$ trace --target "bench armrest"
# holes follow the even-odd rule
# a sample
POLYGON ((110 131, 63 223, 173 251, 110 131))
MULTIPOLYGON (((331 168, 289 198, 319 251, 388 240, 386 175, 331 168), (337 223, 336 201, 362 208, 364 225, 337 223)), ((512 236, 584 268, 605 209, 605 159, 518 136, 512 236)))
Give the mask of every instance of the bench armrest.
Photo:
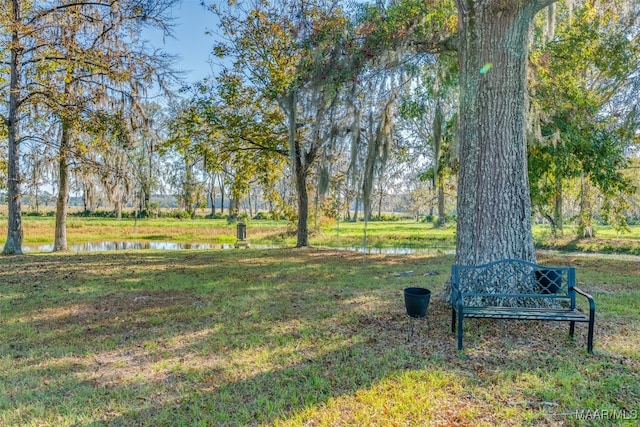
POLYGON ((573 287, 573 290, 577 293, 587 298, 589 303, 590 313, 592 317, 595 310, 595 303, 593 297, 589 294, 583 291, 576 287, 573 287))
POLYGON ((451 304, 456 306, 461 305, 462 298, 462 294, 459 288, 455 282, 451 280, 451 304))

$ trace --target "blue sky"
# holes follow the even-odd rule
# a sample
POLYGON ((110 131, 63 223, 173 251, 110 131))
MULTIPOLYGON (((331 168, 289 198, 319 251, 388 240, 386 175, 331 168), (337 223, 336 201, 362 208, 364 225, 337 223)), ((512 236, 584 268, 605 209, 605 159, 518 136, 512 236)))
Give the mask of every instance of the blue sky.
POLYGON ((179 55, 181 59, 176 67, 187 72, 185 77, 188 82, 194 82, 211 75, 211 67, 208 63, 214 42, 213 36, 205 34, 207 30, 218 31, 215 15, 200 5, 200 0, 183 0, 173 8, 172 12, 175 19, 174 38, 163 39, 159 31, 150 33, 147 37, 154 46, 161 48, 171 54, 179 55))

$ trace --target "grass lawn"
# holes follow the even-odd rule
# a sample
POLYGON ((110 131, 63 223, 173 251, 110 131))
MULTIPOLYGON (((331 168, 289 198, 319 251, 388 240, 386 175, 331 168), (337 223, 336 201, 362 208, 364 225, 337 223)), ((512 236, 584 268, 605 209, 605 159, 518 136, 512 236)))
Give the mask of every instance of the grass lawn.
POLYGON ((311 249, 239 250, 195 251, 138 251, 78 254, 38 254, 0 259, 0 426, 144 426, 202 425, 361 426, 637 425, 640 414, 640 261, 636 258, 541 256, 539 262, 576 266, 579 286, 595 295, 597 310, 594 356, 586 353, 586 324, 576 325, 576 339, 569 339, 567 323, 465 321, 465 351, 458 353, 447 306, 435 298, 446 282, 453 257, 445 255, 367 255, 351 252, 311 249), (434 292, 427 322, 418 322, 412 342, 407 341, 408 326, 402 299, 403 287, 426 286, 434 292))
MULTIPOLYGON (((118 241, 169 242, 224 244, 233 244, 236 239, 236 224, 222 219, 213 220, 200 218, 192 220, 169 218, 133 220, 128 219, 69 217, 67 231, 69 245, 91 242, 118 241)), ((438 253, 448 253, 455 249, 455 224, 450 224, 443 228, 435 228, 433 223, 405 220, 394 222, 371 222, 367 224, 363 222, 338 222, 324 220, 319 224, 310 223, 310 243, 315 246, 330 247, 361 247, 366 243, 367 248, 404 248, 423 249, 438 253)), ((574 252, 620 253, 640 255, 640 225, 632 226, 630 233, 618 234, 609 226, 597 226, 595 239, 575 239, 576 230, 569 226, 565 227, 565 237, 553 238, 547 225, 536 225, 533 230, 536 246, 540 248, 574 252)), ((247 237, 252 244, 274 246, 295 246, 296 241, 295 226, 285 221, 249 220, 247 224, 247 237)), ((42 217, 24 216, 23 221, 25 246, 35 246, 53 243, 55 221, 53 217, 42 217)), ((6 230, 7 223, 6 217, 0 216, 0 230, 6 230)), ((0 247, 4 244, 6 233, 0 235, 0 247)))

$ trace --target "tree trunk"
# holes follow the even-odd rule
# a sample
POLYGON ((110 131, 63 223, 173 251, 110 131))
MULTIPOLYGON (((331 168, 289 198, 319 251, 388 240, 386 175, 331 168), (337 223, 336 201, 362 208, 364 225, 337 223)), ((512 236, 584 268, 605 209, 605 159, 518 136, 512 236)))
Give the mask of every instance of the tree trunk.
POLYGON ((581 177, 580 188, 580 208, 577 235, 578 238, 594 238, 593 223, 593 207, 591 201, 590 190, 589 185, 583 172, 581 177))
POLYGON ((139 196, 140 200, 139 205, 139 210, 143 217, 149 217, 151 213, 150 203, 151 189, 151 181, 149 176, 141 178, 140 182, 140 189, 139 196))
POLYGON ((294 143, 296 152, 295 157, 295 182, 297 194, 298 215, 297 236, 297 240, 296 247, 304 247, 309 246, 308 235, 308 194, 306 184, 308 172, 308 167, 302 164, 301 149, 297 141, 294 143))
POLYGON ((218 175, 218 179, 220 191, 221 203, 221 215, 224 215, 225 195, 225 189, 224 180, 222 175, 218 175))
POLYGON ((15 24, 12 29, 12 39, 10 55, 10 77, 9 108, 7 120, 8 134, 8 169, 7 180, 8 202, 8 231, 2 254, 9 255, 22 254, 22 248, 23 232, 21 218, 21 204, 19 162, 19 102, 21 62, 20 42, 17 25, 21 18, 19 0, 12 0, 12 20, 15 24))
MULTIPOLYGON (((96 198, 96 193, 94 184, 90 181, 88 181, 83 183, 83 203, 84 211, 92 214, 95 213, 98 204, 96 198)), ((88 179, 85 176, 84 179, 88 179)))
POLYGON ((518 258, 535 262, 535 253, 531 228, 531 207, 527 169, 525 126, 526 65, 531 22, 537 10, 552 2, 539 0, 490 0, 484 1, 456 0, 459 14, 460 116, 460 160, 456 263, 461 264, 478 264, 504 258, 518 258))
POLYGON ((88 191, 88 187, 87 183, 83 182, 82 184, 83 194, 82 200, 83 204, 83 210, 85 213, 88 212, 88 196, 89 198, 88 191))
POLYGON ((237 217, 240 213, 239 209, 240 205, 240 200, 234 196, 230 196, 229 198, 228 215, 237 217))
POLYGON ((360 197, 358 196, 356 196, 355 201, 354 211, 354 215, 352 220, 353 222, 357 222, 358 220, 360 204, 360 197))
POLYGON ((209 190, 209 198, 211 205, 211 217, 214 218, 216 214, 216 206, 215 208, 216 194, 214 189, 212 185, 209 190))
POLYGON ((259 195, 257 191, 254 194, 254 211, 256 215, 259 213, 259 195))
POLYGON ((314 226, 314 230, 317 230, 318 226, 319 207, 320 201, 320 193, 319 189, 320 185, 319 183, 319 179, 316 179, 316 184, 314 187, 314 199, 313 210, 314 226))
POLYGON ((69 194, 70 183, 69 182, 69 171, 70 131, 67 120, 62 119, 62 128, 59 151, 59 169, 58 192, 56 207, 55 234, 53 251, 68 251, 66 229, 66 222, 68 210, 69 194))
POLYGON ((193 165, 185 154, 185 181, 183 185, 184 199, 184 208, 189 217, 193 219, 195 216, 195 209, 193 205, 194 199, 194 182, 195 180, 193 172, 193 165))
POLYGON ((302 247, 309 246, 308 237, 308 201, 308 194, 306 185, 310 161, 314 157, 313 153, 304 154, 297 137, 297 94, 295 90, 291 90, 286 98, 281 104, 282 109, 287 113, 289 156, 297 194, 298 219, 297 230, 297 240, 296 247, 302 247))
POLYGON ((554 236, 563 236, 563 190, 562 181, 560 177, 556 175, 556 180, 554 204, 554 221, 555 229, 554 236))
POLYGON ((122 194, 122 190, 120 186, 120 184, 118 184, 118 190, 117 197, 115 200, 115 211, 116 217, 118 220, 122 219, 123 205, 122 194))
POLYGON ((433 174, 433 179, 432 183, 434 188, 437 188, 438 218, 436 226, 440 227, 444 225, 446 221, 445 217, 444 190, 443 178, 439 177, 440 167, 440 156, 442 145, 442 125, 443 117, 441 104, 437 100, 433 123, 432 124, 434 161, 433 174))
POLYGON ((143 194, 142 209, 141 209, 144 213, 145 216, 148 217, 151 215, 150 192, 150 191, 147 190, 143 190, 143 194))
POLYGON ((438 181, 438 187, 437 185, 438 191, 437 197, 438 203, 438 215, 437 226, 440 227, 444 226, 446 222, 445 205, 445 195, 443 179, 441 177, 438 181))
POLYGON ((147 175, 146 179, 143 179, 143 210, 147 218, 151 215, 151 201, 150 203, 152 189, 153 175, 153 150, 154 152, 153 142, 149 142, 148 155, 149 153, 147 175))
MULTIPOLYGON (((35 209, 36 213, 39 213, 39 186, 37 180, 37 178, 34 185, 34 191, 35 205, 35 209)), ((38 167, 35 164, 34 169, 38 167)))

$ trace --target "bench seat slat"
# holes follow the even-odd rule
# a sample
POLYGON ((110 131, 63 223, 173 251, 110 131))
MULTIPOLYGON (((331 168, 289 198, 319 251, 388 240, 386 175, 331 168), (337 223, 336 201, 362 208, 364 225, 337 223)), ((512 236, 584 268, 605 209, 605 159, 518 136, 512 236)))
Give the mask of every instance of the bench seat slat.
POLYGON ((467 306, 463 308, 463 317, 474 318, 516 319, 529 320, 539 320, 588 322, 590 317, 577 310, 545 308, 526 308, 504 307, 469 307, 467 306))

